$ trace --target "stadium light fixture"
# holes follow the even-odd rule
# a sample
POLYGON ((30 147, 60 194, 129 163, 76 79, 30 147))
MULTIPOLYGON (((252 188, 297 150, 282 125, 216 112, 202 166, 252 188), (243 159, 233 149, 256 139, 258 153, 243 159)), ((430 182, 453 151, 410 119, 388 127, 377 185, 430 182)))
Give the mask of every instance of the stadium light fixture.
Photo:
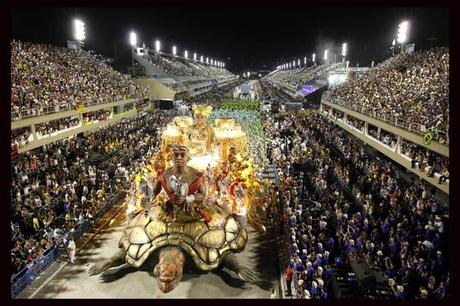
POLYGON ((186 49, 184 52, 184 58, 188 59, 188 52, 186 49))
POLYGON ((131 31, 130 34, 130 44, 132 47, 131 58, 132 56, 132 73, 134 76, 134 53, 135 47, 137 44, 137 36, 135 32, 133 31, 131 31))
POLYGON ((195 52, 193 55, 193 60, 196 61, 197 61, 197 55, 195 52))
POLYGON ((204 57, 202 56, 200 56, 200 62, 203 63, 204 63, 204 57))
POLYGON ((293 60, 292 65, 293 68, 295 68, 295 60, 293 60))
POLYGON ((137 45, 137 37, 136 33, 132 31, 130 34, 130 43, 132 47, 133 45, 133 47, 137 45))
POLYGON ((155 48, 156 52, 160 52, 160 45, 161 47, 160 42, 159 40, 156 40, 155 44, 155 48))
POLYGON ((77 41, 81 42, 85 40, 86 37, 85 32, 85 23, 78 19, 75 19, 74 22, 74 37, 77 41))
POLYGON ((173 46, 172 48, 172 52, 174 56, 177 54, 177 50, 176 46, 173 46))
POLYGON ((312 55, 312 62, 315 63, 316 55, 314 52, 312 55))
POLYGON ((297 61, 298 67, 300 67, 301 63, 300 59, 298 59, 298 63, 297 61))
POLYGON ((210 58, 206 57, 206 64, 209 64, 209 59, 210 58))
POLYGON ((346 57, 347 53, 347 43, 343 43, 342 46, 342 53, 341 53, 343 57, 346 57))
POLYGON ((406 43, 408 31, 409 26, 409 22, 407 21, 405 21, 399 24, 397 39, 397 42, 401 44, 404 44, 405 41, 406 43))

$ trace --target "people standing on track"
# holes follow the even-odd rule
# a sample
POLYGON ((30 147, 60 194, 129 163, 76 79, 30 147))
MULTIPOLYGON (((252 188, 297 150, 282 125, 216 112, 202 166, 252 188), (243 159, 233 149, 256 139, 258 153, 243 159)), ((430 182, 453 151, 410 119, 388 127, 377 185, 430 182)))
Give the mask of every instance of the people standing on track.
POLYGON ((286 268, 285 273, 285 278, 287 286, 287 294, 288 296, 292 296, 292 293, 291 288, 294 271, 291 264, 286 268))
POLYGON ((67 247, 67 251, 69 258, 71 264, 74 264, 75 260, 76 246, 75 242, 72 236, 69 239, 69 241, 67 247))

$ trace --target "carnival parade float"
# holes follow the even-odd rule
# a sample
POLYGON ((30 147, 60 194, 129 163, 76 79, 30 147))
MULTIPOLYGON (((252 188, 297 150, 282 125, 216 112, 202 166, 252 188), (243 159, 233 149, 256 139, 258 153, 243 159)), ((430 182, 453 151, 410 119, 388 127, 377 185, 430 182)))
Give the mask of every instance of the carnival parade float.
POLYGON ((160 291, 167 292, 173 290, 181 280, 185 261, 188 257, 201 272, 211 271, 219 266, 225 266, 236 273, 241 280, 252 282, 257 278, 253 272, 238 263, 235 253, 243 251, 249 237, 245 228, 248 224, 258 231, 265 231, 266 212, 270 201, 272 188, 269 182, 258 177, 256 164, 251 154, 247 136, 235 119, 229 116, 218 116, 211 125, 208 121, 212 108, 206 105, 193 105, 194 118, 180 116, 173 119, 162 132, 162 144, 151 158, 146 160, 142 171, 133 176, 131 187, 126 196, 128 224, 119 242, 120 251, 108 259, 98 263, 89 270, 92 275, 103 273, 109 268, 123 264, 137 268, 148 260, 155 260, 154 276, 158 279, 160 291))

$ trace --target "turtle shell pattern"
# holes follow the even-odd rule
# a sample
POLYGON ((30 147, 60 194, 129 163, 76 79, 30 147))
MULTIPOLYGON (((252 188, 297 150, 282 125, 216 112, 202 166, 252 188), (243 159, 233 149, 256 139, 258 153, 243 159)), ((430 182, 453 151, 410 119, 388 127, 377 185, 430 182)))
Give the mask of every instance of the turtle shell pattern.
POLYGON ((232 216, 213 209, 211 213, 212 220, 208 223, 192 218, 187 219, 178 217, 176 221, 168 222, 166 218, 166 212, 160 205, 151 206, 150 214, 146 216, 142 213, 136 216, 129 224, 125 230, 119 242, 119 247, 126 251, 125 260, 129 265, 137 268, 141 266, 150 255, 154 251, 164 246, 178 246, 190 256, 198 268, 203 271, 209 271, 218 267, 228 252, 240 252, 244 250, 248 239, 248 235, 246 229, 232 216))

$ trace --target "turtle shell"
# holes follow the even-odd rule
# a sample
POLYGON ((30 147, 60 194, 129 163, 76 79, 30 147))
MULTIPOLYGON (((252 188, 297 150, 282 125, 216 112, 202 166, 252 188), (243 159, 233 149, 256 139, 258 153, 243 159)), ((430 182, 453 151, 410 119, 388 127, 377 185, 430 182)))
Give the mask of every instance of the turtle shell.
POLYGON ((118 246, 126 251, 125 261, 132 266, 137 268, 142 265, 152 252, 164 246, 175 246, 179 247, 192 258, 197 267, 203 271, 209 271, 218 267, 228 252, 240 252, 244 250, 248 239, 247 230, 232 216, 228 215, 221 211, 212 209, 208 209, 212 218, 209 224, 197 218, 179 211, 176 221, 168 222, 166 218, 166 212, 160 205, 152 207, 148 216, 141 213, 132 220, 124 231, 118 246))

